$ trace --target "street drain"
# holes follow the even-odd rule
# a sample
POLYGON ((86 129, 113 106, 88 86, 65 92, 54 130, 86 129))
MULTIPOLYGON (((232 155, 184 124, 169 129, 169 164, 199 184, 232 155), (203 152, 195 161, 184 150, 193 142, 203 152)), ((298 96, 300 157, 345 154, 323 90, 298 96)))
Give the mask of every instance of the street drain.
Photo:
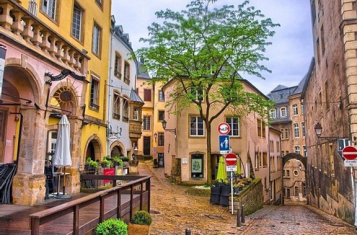
POLYGON ((161 214, 159 211, 151 210, 150 209, 150 214, 161 214))
POLYGON ((207 217, 211 219, 224 220, 224 218, 220 217, 222 216, 208 215, 204 215, 207 217))

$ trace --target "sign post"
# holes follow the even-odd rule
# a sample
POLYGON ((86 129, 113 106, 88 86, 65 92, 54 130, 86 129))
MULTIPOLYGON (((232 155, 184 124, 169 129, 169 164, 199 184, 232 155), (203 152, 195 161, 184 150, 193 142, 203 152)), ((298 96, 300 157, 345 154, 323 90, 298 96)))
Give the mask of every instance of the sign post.
POLYGON ((220 154, 225 154, 229 153, 230 147, 230 139, 229 135, 222 135, 220 136, 219 137, 219 144, 220 154))
POLYGON ((231 153, 230 153, 226 155, 225 160, 226 166, 226 170, 231 172, 231 205, 232 211, 231 209, 232 214, 234 213, 233 210, 233 171, 236 171, 237 169, 237 156, 235 154, 231 153))

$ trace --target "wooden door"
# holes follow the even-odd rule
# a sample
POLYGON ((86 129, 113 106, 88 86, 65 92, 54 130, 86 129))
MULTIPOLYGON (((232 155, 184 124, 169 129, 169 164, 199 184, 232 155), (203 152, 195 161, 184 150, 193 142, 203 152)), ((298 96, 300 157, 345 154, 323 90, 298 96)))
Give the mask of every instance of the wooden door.
POLYGON ((144 148, 143 149, 143 155, 151 155, 151 137, 149 136, 144 136, 143 143, 144 148))

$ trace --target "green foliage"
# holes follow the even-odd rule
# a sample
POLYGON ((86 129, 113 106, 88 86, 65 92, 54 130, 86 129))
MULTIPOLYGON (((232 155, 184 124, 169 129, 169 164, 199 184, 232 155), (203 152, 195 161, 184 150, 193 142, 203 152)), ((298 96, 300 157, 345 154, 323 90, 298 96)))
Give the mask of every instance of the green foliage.
POLYGON ((85 164, 86 165, 92 166, 93 168, 97 169, 99 166, 97 162, 92 160, 90 157, 88 157, 85 164))
POLYGON ((129 161, 129 157, 128 156, 124 156, 120 158, 124 161, 129 161))
POLYGON ((170 96, 166 101, 166 105, 172 107, 173 113, 177 114, 187 107, 193 107, 198 110, 207 130, 207 149, 208 175, 211 175, 211 158, 210 154, 211 148, 210 136, 211 124, 217 117, 224 113, 232 116, 243 117, 251 113, 257 113, 262 120, 268 121, 268 110, 272 107, 272 103, 262 94, 252 88, 251 84, 242 78, 240 74, 247 74, 262 78, 261 72, 271 72, 261 63, 268 59, 264 55, 266 46, 272 44, 268 41, 275 33, 272 29, 279 25, 272 22, 271 18, 265 18, 261 11, 257 10, 246 1, 236 7, 231 5, 220 6, 211 0, 192 0, 182 12, 175 12, 169 9, 157 12, 156 16, 163 23, 153 23, 148 27, 149 37, 140 40, 150 45, 139 49, 134 56, 145 59, 144 68, 152 74, 152 83, 160 81, 165 82, 170 81, 171 85, 170 96))
POLYGON ((127 224, 123 221, 119 219, 107 219, 98 225, 95 232, 96 235, 127 235, 128 233, 127 228, 127 224))
POLYGON ((151 215, 146 211, 140 210, 142 211, 137 211, 134 215, 132 221, 133 224, 146 225, 151 225, 152 221, 151 215))
POLYGON ((109 168, 113 166, 113 165, 112 161, 111 161, 104 157, 104 159, 100 162, 103 167, 104 164, 104 167, 109 168))
POLYGON ((122 159, 118 156, 114 156, 112 159, 112 161, 116 163, 120 166, 123 166, 124 164, 122 159))

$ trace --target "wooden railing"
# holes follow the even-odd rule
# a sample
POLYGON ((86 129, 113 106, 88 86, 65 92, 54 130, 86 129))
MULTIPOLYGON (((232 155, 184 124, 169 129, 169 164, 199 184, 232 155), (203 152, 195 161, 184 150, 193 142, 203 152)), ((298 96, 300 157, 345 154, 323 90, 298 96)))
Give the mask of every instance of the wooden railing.
POLYGON ((151 176, 122 176, 100 175, 81 175, 81 180, 112 180, 115 186, 117 180, 130 181, 124 185, 118 186, 105 190, 91 194, 82 198, 77 199, 49 209, 36 213, 30 215, 30 224, 31 234, 34 235, 40 234, 40 226, 55 220, 73 213, 73 219, 72 223, 73 225, 72 234, 83 234, 93 229, 101 222, 116 215, 117 218, 121 218, 125 215, 122 214, 123 210, 122 194, 130 194, 129 207, 129 221, 131 220, 134 210, 134 194, 139 196, 139 210, 143 210, 144 199, 146 199, 147 207, 147 211, 150 211, 150 180, 151 176), (99 217, 92 219, 81 225, 79 224, 80 213, 80 209, 84 207, 99 202, 99 217), (104 211, 105 199, 115 195, 117 198, 117 202, 115 207, 106 212, 104 211), (136 190, 137 187, 140 186, 140 190, 136 190))

